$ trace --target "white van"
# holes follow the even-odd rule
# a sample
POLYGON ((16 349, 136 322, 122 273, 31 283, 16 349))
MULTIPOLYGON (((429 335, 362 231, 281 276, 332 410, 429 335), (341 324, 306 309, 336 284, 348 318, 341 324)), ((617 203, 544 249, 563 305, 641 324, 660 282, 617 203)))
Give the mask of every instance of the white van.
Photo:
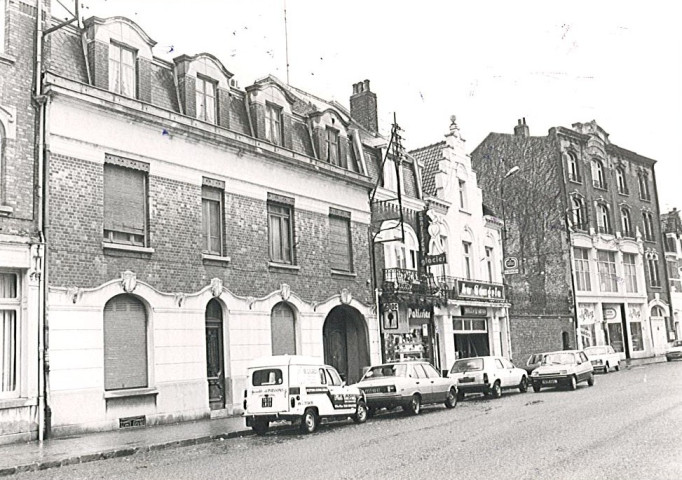
POLYGON ((266 433, 272 421, 284 420, 300 424, 302 431, 308 433, 315 431, 321 419, 339 420, 351 418, 357 423, 364 423, 367 419, 367 409, 364 393, 354 386, 347 386, 342 380, 335 368, 325 364, 316 358, 296 355, 280 355, 260 358, 253 361, 247 369, 247 384, 244 394, 244 415, 246 419, 246 425, 251 427, 256 434, 262 435, 266 433))

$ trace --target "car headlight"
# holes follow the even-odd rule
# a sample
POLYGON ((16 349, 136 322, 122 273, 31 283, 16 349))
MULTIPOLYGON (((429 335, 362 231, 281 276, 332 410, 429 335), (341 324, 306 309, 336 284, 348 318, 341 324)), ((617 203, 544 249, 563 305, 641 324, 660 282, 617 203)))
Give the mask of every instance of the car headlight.
POLYGON ((395 393, 397 390, 395 385, 391 385, 387 386, 387 393, 395 393))

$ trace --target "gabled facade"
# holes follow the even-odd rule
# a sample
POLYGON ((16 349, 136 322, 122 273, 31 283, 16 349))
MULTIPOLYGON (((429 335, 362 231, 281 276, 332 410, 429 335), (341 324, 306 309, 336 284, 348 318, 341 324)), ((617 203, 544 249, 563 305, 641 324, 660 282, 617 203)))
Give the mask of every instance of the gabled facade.
POLYGON ((54 32, 44 86, 47 97, 49 290, 47 295, 50 329, 49 402, 52 432, 57 435, 225 415, 240 412, 247 364, 251 359, 268 354, 302 354, 320 357, 337 368, 347 382, 357 381, 363 368, 380 359, 380 342, 371 284, 369 235, 371 216, 368 199, 376 171, 371 169, 376 141, 343 107, 287 85, 269 75, 242 90, 231 73, 213 54, 182 55, 169 62, 153 56, 154 41, 129 18, 87 19, 83 33, 69 27, 54 32))
POLYGON ((472 163, 482 185, 485 202, 502 212, 507 226, 506 256, 518 260, 518 269, 505 275, 511 291, 511 315, 512 349, 524 357, 540 351, 610 344, 625 358, 638 358, 662 353, 671 334, 668 287, 664 279, 662 238, 657 219, 659 214, 653 160, 612 144, 606 132, 594 122, 573 124, 572 128, 553 127, 545 137, 531 137, 525 119, 516 126, 514 135, 491 133, 472 153, 472 163), (505 172, 519 166, 518 175, 504 179, 505 172))
POLYGON ((476 173, 472 168, 470 157, 465 152, 465 145, 454 117, 444 141, 409 152, 423 167, 423 185, 425 205, 422 258, 426 271, 437 280, 442 301, 434 310, 435 328, 438 335, 442 369, 449 369, 456 359, 484 355, 499 355, 511 358, 507 295, 502 280, 502 222, 482 205, 482 190, 478 186, 476 173))
MULTIPOLYGON (((34 53, 40 8, 49 14, 49 2, 39 3, 33 0, 0 1, 0 443, 26 441, 37 437, 42 409, 41 397, 42 383, 39 359, 42 353, 41 318, 41 292, 44 280, 43 269, 44 247, 40 223, 42 204, 39 194, 41 182, 42 164, 35 146, 40 98, 36 89, 36 66, 34 53)), ((48 22, 40 22, 41 28, 46 28, 48 22)))
POLYGON ((672 327, 677 339, 682 338, 682 220, 679 209, 674 208, 669 212, 661 215, 661 231, 664 236, 664 245, 666 266, 671 299, 671 311, 672 327))

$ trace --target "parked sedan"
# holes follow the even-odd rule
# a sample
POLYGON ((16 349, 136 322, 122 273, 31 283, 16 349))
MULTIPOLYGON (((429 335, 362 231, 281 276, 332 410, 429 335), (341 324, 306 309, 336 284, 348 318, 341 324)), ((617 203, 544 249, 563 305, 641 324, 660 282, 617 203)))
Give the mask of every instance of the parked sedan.
POLYGON ((613 367, 618 372, 620 368, 619 363, 621 358, 621 354, 615 351, 611 345, 604 345, 600 346, 595 346, 587 347, 583 350, 590 361, 594 369, 599 369, 608 374, 609 369, 613 367))
POLYGON ((517 388, 523 393, 527 391, 528 385, 527 372, 523 369, 515 367, 507 358, 495 356, 483 356, 462 359, 455 361, 448 376, 457 382, 459 399, 463 399, 467 393, 482 393, 486 395, 491 395, 495 398, 500 398, 503 389, 512 389, 517 388))
POLYGON ((545 387, 549 387, 568 386, 571 390, 575 390, 580 382, 586 381, 589 386, 594 386, 593 366, 583 351, 573 350, 562 351, 552 352, 545 354, 541 365, 532 372, 531 377, 533 389, 536 393, 545 387))
POLYGON ((355 386, 363 391, 371 414, 381 408, 394 408, 400 406, 407 412, 414 415, 419 414, 422 405, 429 404, 444 403, 447 408, 455 408, 457 400, 457 383, 451 379, 442 377, 434 367, 427 362, 418 361, 388 363, 371 367, 369 369, 355 386))
POLYGON ((678 340, 673 342, 666 352, 666 357, 667 361, 671 361, 674 359, 682 359, 682 340, 678 340))

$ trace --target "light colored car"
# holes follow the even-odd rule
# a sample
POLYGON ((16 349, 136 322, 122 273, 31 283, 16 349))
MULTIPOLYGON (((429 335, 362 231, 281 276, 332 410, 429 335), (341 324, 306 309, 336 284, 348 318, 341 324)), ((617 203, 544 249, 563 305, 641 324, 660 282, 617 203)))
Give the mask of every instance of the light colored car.
POLYGON ((608 373, 609 369, 613 367, 616 371, 620 371, 620 367, 619 363, 621 359, 621 354, 615 351, 611 345, 603 345, 601 346, 593 346, 584 348, 584 352, 592 364, 593 368, 601 370, 605 373, 608 373))
POLYGON ((682 340, 675 340, 668 348, 666 352, 666 357, 667 361, 671 361, 675 359, 682 359, 682 340))
POLYGON ((575 350, 559 351, 546 353, 542 361, 541 365, 532 372, 531 377, 532 384, 534 392, 539 392, 542 388, 551 387, 568 386, 571 390, 575 390, 580 382, 586 381, 590 387, 594 385, 593 366, 583 351, 575 350))
POLYGON ((457 382, 459 400, 463 399, 466 394, 473 393, 482 393, 486 395, 491 395, 495 398, 500 398, 503 389, 513 389, 518 388, 520 392, 525 393, 528 387, 528 381, 527 372, 523 369, 515 367, 512 362, 503 357, 493 356, 482 356, 461 359, 455 361, 449 373, 449 377, 457 382))
POLYGON ((457 400, 457 383, 451 379, 442 377, 434 367, 427 362, 421 361, 407 361, 388 363, 370 367, 358 383, 352 386, 359 388, 364 394, 370 415, 380 408, 393 408, 400 406, 407 412, 414 415, 419 413, 422 405, 429 404, 444 403, 447 408, 455 408, 457 400))

